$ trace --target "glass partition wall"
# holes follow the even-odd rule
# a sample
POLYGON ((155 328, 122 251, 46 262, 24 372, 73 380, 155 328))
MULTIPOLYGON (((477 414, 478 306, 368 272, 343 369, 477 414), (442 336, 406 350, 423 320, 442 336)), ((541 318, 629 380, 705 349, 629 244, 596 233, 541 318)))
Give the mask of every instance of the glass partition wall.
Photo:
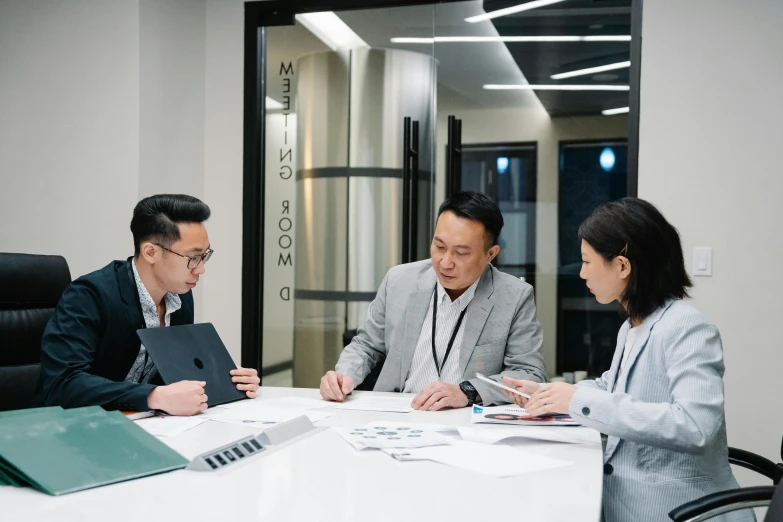
MULTIPOLYGON (((635 186, 634 129, 632 105, 632 1, 570 0, 535 9, 519 9, 520 1, 453 2, 307 13, 306 3, 272 15, 271 2, 256 14, 248 6, 246 61, 245 237, 243 319, 243 363, 261 367, 263 385, 315 387, 361 324, 386 270, 400 263, 427 259, 438 206, 449 193, 467 189, 484 193, 497 202, 505 220, 496 267, 532 283, 544 336, 544 355, 550 375, 570 380, 598 374, 608 366, 620 318, 616 307, 595 304, 578 275, 578 224, 599 203, 625 196, 635 186), (250 272, 254 265, 260 270, 255 280, 250 272)), ((360 2, 344 2, 346 7, 359 7, 360 2)))

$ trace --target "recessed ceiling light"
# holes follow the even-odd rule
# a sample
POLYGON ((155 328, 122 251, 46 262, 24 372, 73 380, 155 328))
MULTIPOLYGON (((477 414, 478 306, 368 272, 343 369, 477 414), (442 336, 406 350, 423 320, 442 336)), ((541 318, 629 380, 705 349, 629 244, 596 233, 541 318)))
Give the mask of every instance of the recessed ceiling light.
POLYGON ((629 111, 629 107, 625 107, 621 108, 609 109, 601 111, 603 115, 615 115, 619 114, 628 113, 629 111))
POLYGON ((537 8, 561 2, 565 0, 534 0, 514 6, 471 17, 466 18, 465 21, 471 23, 475 23, 513 14, 537 8))
POLYGON ((300 23, 318 38, 326 45, 335 51, 342 49, 369 46, 354 31, 333 12, 318 12, 295 15, 296 21, 300 23))
POLYGON ((626 85, 580 85, 548 84, 544 85, 538 84, 485 84, 482 89, 489 90, 551 90, 574 91, 627 91, 631 89, 626 85))
POLYGON ((632 40, 630 35, 606 35, 604 36, 492 36, 488 37, 470 36, 426 37, 395 37, 391 38, 391 43, 423 44, 444 43, 489 43, 494 42, 517 43, 556 42, 623 42, 632 40))
POLYGON ((586 75, 619 69, 630 67, 630 61, 621 62, 594 67, 576 70, 568 72, 556 74, 551 76, 551 79, 557 80, 579 76, 586 75))

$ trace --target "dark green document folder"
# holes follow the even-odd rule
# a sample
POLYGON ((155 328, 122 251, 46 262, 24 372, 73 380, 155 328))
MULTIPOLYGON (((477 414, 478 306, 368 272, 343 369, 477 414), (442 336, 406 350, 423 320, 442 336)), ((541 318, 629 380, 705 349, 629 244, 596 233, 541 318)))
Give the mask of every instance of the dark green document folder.
POLYGON ((0 481, 13 485, 30 486, 52 495, 59 495, 184 468, 189 461, 129 420, 121 412, 106 412, 100 406, 74 409, 45 408, 0 414, 0 481))
MULTIPOLYGON (((0 456, 0 486, 6 485, 18 487, 22 487, 26 485, 24 479, 19 477, 18 473, 11 469, 7 470, 6 465, 0 456)), ((16 417, 23 415, 29 416, 35 414, 42 413, 45 411, 51 412, 58 411, 64 411, 59 407, 46 407, 33 410, 16 410, 4 412, 0 412, 0 420, 7 418, 16 417)))

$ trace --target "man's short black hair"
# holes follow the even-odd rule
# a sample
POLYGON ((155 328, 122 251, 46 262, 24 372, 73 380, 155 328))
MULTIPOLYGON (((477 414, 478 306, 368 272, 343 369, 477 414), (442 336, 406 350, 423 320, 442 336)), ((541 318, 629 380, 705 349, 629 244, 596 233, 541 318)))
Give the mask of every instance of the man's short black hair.
POLYGON ((621 254, 629 260, 632 268, 626 288, 621 299, 630 318, 634 320, 642 320, 670 299, 681 299, 689 296, 687 290, 692 284, 685 268, 683 252, 678 232, 651 203, 638 198, 629 197, 601 205, 582 223, 578 231, 579 238, 585 241, 608 262, 621 254))
POLYGON ((201 223, 207 220, 210 216, 211 211, 207 205, 197 198, 188 195, 172 194, 159 194, 142 199, 134 209, 133 216, 130 226, 134 242, 134 253, 137 258, 140 253, 140 247, 143 242, 152 240, 167 247, 180 240, 179 223, 201 223))
POLYGON ((470 191, 462 191, 449 196, 439 207, 438 218, 444 211, 450 211, 460 217, 479 222, 484 226, 487 242, 486 250, 498 243, 498 238, 504 224, 503 217, 497 204, 484 194, 470 191))

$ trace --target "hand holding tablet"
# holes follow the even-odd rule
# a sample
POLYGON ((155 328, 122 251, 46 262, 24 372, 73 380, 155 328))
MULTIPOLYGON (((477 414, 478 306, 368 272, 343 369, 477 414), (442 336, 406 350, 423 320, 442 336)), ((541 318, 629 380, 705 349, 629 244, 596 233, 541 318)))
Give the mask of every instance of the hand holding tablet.
POLYGON ((492 385, 516 394, 524 397, 529 399, 532 397, 528 394, 520 391, 515 388, 511 387, 489 378, 482 374, 477 372, 476 377, 480 380, 492 385))

